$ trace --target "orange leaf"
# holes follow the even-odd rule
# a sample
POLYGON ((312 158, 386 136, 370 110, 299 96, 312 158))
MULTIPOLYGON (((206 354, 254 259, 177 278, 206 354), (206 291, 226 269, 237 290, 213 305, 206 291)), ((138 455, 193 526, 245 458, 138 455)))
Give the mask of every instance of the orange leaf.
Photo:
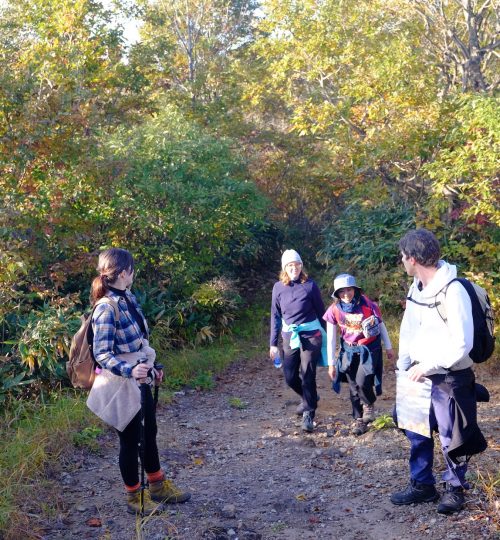
POLYGON ((101 527, 102 525, 101 519, 99 518, 91 518, 87 520, 86 524, 90 527, 101 527))

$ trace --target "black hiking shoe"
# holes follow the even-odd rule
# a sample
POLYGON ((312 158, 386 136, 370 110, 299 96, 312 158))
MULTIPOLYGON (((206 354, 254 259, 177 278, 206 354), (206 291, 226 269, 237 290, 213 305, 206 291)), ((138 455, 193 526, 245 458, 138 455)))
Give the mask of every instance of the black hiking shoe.
POLYGON ((396 505, 406 505, 414 503, 434 502, 438 499, 439 495, 434 485, 419 483, 412 479, 408 487, 404 490, 392 494, 390 498, 391 502, 396 505))
MULTIPOLYGON (((297 416, 302 416, 305 410, 305 406, 306 406, 302 400, 301 403, 297 406, 296 411, 297 416)), ((318 396, 317 394, 317 400, 319 403, 320 398, 319 394, 318 396)))
POLYGON ((440 500, 437 508, 437 512, 441 514, 451 514, 455 512, 459 512, 463 508, 465 500, 464 495, 464 489, 460 486, 452 486, 448 484, 445 492, 442 496, 440 500))
POLYGON ((314 412, 312 411, 304 411, 303 415, 302 426, 303 431, 309 432, 310 433, 313 431, 314 427, 313 419, 314 417, 314 412))

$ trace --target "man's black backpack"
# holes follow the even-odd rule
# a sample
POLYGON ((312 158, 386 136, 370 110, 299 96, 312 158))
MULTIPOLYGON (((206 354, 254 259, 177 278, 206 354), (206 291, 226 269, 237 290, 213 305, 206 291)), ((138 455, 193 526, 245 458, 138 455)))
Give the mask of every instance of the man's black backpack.
POLYGON ((470 358, 476 363, 481 363, 487 360, 493 353, 495 346, 494 323, 494 316, 490 301, 487 292, 480 286, 464 278, 455 278, 448 283, 436 296, 435 306, 444 322, 447 321, 444 302, 439 302, 437 298, 440 293, 446 294, 449 285, 455 281, 459 281, 466 290, 471 300, 474 331, 473 346, 469 354, 470 358))

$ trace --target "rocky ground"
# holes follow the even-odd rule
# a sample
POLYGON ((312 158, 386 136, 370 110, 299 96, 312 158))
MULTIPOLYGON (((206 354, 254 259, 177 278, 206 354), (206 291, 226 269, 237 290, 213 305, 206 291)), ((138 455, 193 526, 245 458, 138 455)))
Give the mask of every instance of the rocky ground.
MULTIPOLYGON (((320 401, 315 432, 307 435, 301 431, 299 418, 295 414, 297 399, 284 383, 281 370, 276 370, 267 359, 237 362, 218 378, 215 390, 206 392, 188 391, 177 393, 173 403, 159 407, 159 444, 162 460, 175 483, 192 491, 192 499, 184 505, 168 505, 162 513, 148 518, 142 525, 126 512, 117 463, 117 437, 109 431, 102 439, 100 455, 76 453, 56 476, 63 486, 60 513, 44 525, 43 540, 92 538, 122 540, 135 538, 154 539, 256 539, 415 540, 423 538, 462 539, 500 538, 495 520, 495 502, 487 502, 488 473, 497 474, 500 451, 499 443, 500 384, 487 380, 492 396, 490 404, 480 404, 480 424, 490 444, 486 452, 472 460, 470 471, 483 473, 484 482, 468 493, 466 508, 458 515, 447 517, 436 514, 436 503, 397 507, 389 502, 389 493, 406 485, 408 447, 405 437, 395 429, 371 430, 358 438, 350 433, 350 404, 346 387, 339 396, 331 392, 325 368, 318 371, 320 401)), ((377 414, 390 413, 394 400, 394 374, 387 368, 384 384, 384 395, 376 402, 377 414)), ((436 468, 442 465, 440 454, 436 451, 436 468)), ((486 371, 482 379, 490 379, 486 371)))

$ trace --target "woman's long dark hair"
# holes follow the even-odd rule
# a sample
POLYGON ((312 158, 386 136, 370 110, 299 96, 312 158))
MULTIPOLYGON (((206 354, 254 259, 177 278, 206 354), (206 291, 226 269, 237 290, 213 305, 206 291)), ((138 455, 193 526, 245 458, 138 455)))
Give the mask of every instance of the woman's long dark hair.
POLYGON ((119 248, 110 248, 100 253, 96 270, 99 274, 93 281, 91 286, 90 297, 91 305, 94 305, 96 301, 103 297, 109 289, 109 286, 114 284, 118 278, 119 274, 124 270, 131 271, 134 269, 134 261, 132 255, 127 250, 119 248))

